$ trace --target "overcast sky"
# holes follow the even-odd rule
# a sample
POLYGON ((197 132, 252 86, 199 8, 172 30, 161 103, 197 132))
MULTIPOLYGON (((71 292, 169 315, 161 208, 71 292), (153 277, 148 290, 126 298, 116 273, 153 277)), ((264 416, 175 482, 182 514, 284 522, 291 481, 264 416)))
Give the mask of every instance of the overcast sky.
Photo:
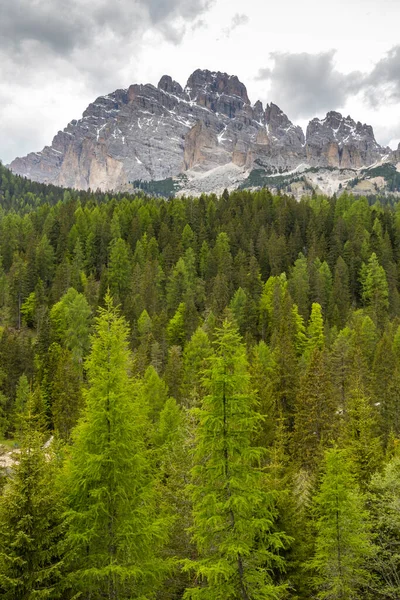
POLYGON ((328 4, 317 0, 280 0, 273 2, 262 0, 59 0, 0 0, 0 159, 7 163, 17 156, 42 149, 71 119, 80 117, 86 106, 98 96, 133 83, 157 83, 163 74, 169 74, 183 85, 196 67, 236 74, 247 87, 251 101, 275 102, 287 113, 290 119, 304 127, 310 118, 324 115, 329 110, 337 110, 374 126, 377 142, 394 146, 400 139, 400 44, 398 31, 400 0, 331 0, 328 4))

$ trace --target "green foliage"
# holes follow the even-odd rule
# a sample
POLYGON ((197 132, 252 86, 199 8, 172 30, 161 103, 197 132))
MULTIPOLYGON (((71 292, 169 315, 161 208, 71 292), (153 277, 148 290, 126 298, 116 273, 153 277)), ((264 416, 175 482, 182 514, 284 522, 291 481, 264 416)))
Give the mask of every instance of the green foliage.
POLYGON ((370 399, 366 396, 361 383, 359 379, 353 383, 347 402, 346 417, 343 442, 353 466, 353 472, 357 482, 361 489, 365 491, 372 475, 378 470, 382 463, 383 456, 381 440, 378 435, 378 420, 377 407, 371 406, 370 399))
POLYGON ((324 346, 325 342, 324 335, 324 328, 321 307, 318 303, 312 303, 311 313, 307 329, 307 333, 308 339, 306 347, 306 353, 308 356, 312 353, 314 349, 318 349, 322 350, 324 346))
POLYGON ((89 346, 89 326, 91 311, 85 298, 82 294, 78 293, 74 288, 70 288, 62 298, 52 308, 50 314, 50 320, 55 339, 62 342, 71 353, 74 359, 77 363, 81 364, 89 346))
POLYGON ((375 586, 381 596, 388 599, 396 598, 400 592, 399 572, 400 564, 400 521, 398 508, 400 496, 400 458, 397 453, 388 463, 382 473, 376 473, 372 478, 368 503, 371 513, 372 526, 378 546, 378 551, 373 563, 373 568, 378 578, 379 583, 375 586))
POLYGON ((350 464, 345 451, 334 448, 326 452, 324 472, 322 478, 320 488, 315 498, 315 506, 317 518, 316 526, 317 532, 315 554, 307 565, 316 572, 314 580, 318 598, 341 599, 356 599, 362 597, 364 588, 371 584, 371 576, 366 562, 373 557, 376 551, 371 539, 369 515, 363 506, 363 499, 350 473, 350 464))
POLYGON ((184 185, 187 180, 186 175, 182 174, 175 178, 167 178, 163 180, 154 180, 150 181, 140 180, 135 180, 131 182, 134 189, 141 190, 144 192, 153 196, 159 196, 167 198, 173 197, 184 185))
POLYGON ((51 446, 45 450, 44 445, 45 437, 38 427, 41 420, 40 415, 35 414, 33 396, 28 402, 22 424, 22 439, 19 453, 15 458, 13 471, 0 498, 0 587, 1 597, 5 600, 12 600, 26 598, 51 599, 60 597, 58 589, 62 572, 62 543, 63 523, 62 518, 63 506, 59 488, 56 483, 57 473, 57 462, 51 446))
POLYGON ((301 376, 294 406, 294 426, 292 440, 293 453, 296 461, 303 467, 311 470, 315 469, 321 459, 324 450, 336 436, 338 423, 335 417, 336 408, 326 353, 317 347, 311 351, 305 370, 301 376))
POLYGON ((370 309, 372 317, 377 324, 381 326, 383 325, 389 306, 389 302, 388 298, 389 294, 387 279, 384 269, 379 264, 376 254, 372 253, 367 264, 363 264, 360 276, 362 287, 362 298, 366 306, 370 309))
POLYGON ((252 446, 251 441, 262 417, 255 411, 250 384, 245 351, 237 331, 229 321, 225 320, 217 333, 215 343, 215 355, 210 358, 210 366, 205 375, 204 384, 209 393, 203 400, 201 407, 195 411, 198 421, 196 430, 194 466, 192 473, 193 481, 191 488, 194 511, 193 537, 199 552, 198 560, 185 562, 185 569, 194 570, 199 586, 186 589, 185 598, 244 598, 265 599, 279 597, 284 588, 274 584, 271 574, 272 569, 282 570, 284 565, 279 553, 285 546, 285 535, 273 530, 276 513, 273 495, 265 491, 263 484, 263 474, 260 468, 262 449, 252 446))
POLYGON ((111 296, 105 298, 106 308, 100 310, 96 322, 96 332, 92 342, 92 349, 86 363, 89 387, 85 393, 86 407, 83 416, 74 433, 74 442, 66 474, 66 489, 68 500, 68 535, 70 580, 73 589, 99 599, 106 593, 116 598, 141 598, 154 592, 165 568, 157 554, 157 549, 166 537, 165 523, 156 516, 156 493, 150 472, 144 444, 145 416, 140 396, 135 400, 135 386, 128 373, 130 359, 127 343, 128 329, 124 320, 113 306, 111 296))
MULTIPOLYGON (((224 598, 233 591, 241 600, 238 546, 251 598, 272 596, 286 584, 285 597, 308 600, 311 593, 310 575, 300 567, 312 553, 319 534, 314 528, 313 497, 319 494, 318 475, 324 451, 336 442, 352 463, 345 467, 367 496, 379 550, 367 567, 377 575, 369 590, 355 586, 360 597, 397 598, 398 526, 394 513, 399 499, 394 462, 400 433, 400 209, 393 198, 355 198, 346 193, 329 199, 318 195, 300 200, 263 189, 252 192, 241 190, 196 198, 162 198, 62 189, 29 182, 0 166, 0 403, 0 464, 10 464, 9 449, 21 443, 29 396, 42 413, 38 425, 43 434, 67 442, 63 500, 68 500, 70 527, 65 544, 69 573, 62 576, 60 596, 66 599, 76 593, 93 600, 102 597, 178 600, 188 594, 224 598), (225 436, 213 434, 222 408, 219 383, 225 381, 232 410, 225 436), (228 457, 237 477, 216 476, 222 470, 221 448, 229 433, 228 457), (165 567, 175 559, 191 561, 192 569, 176 568, 159 587, 165 567), (227 336, 222 344, 221 325, 227 316, 237 324, 227 336), (170 539, 165 545, 164 516, 174 515, 170 539), (103 300, 109 287, 120 313, 103 300), (106 357, 99 341, 109 339, 110 354, 106 357), (187 487, 194 458, 195 465, 190 494, 187 487), (288 548, 283 531, 295 539, 288 548), (100 322, 91 319, 101 305, 100 322), (238 527, 231 527, 231 507, 238 527), (93 331, 93 349, 86 363, 93 331), (107 422, 115 424, 108 438, 107 422), (227 496, 229 486, 236 494, 227 496)), ((302 175, 261 172, 262 184, 284 186, 302 175)), ((5 468, 0 489, 12 489, 14 471, 5 468)))

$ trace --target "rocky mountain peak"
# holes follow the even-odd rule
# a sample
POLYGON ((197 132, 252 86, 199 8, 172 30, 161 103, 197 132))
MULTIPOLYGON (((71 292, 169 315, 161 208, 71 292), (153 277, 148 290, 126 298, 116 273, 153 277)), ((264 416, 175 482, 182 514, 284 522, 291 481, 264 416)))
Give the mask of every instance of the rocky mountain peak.
POLYGON ((81 119, 71 121, 63 131, 58 132, 50 146, 13 161, 11 167, 14 172, 36 180, 75 188, 125 189, 138 180, 162 180, 186 172, 195 178, 220 168, 228 179, 233 172, 250 171, 255 168, 291 170, 305 164, 324 167, 355 168, 371 165, 390 152, 376 144, 372 128, 334 111, 329 112, 324 119, 313 119, 307 127, 307 144, 302 129, 292 123, 286 114, 273 102, 264 107, 260 100, 251 106, 244 84, 237 77, 223 73, 197 69, 189 78, 185 89, 168 75, 162 75, 157 87, 150 84, 133 84, 126 90, 119 90, 98 98, 88 106, 81 119))
POLYGON ((265 121, 270 135, 274 136, 276 138, 285 139, 290 146, 294 146, 301 147, 304 143, 304 134, 302 130, 299 126, 295 126, 289 119, 287 115, 274 103, 269 103, 266 107, 264 115, 265 121))
POLYGON ((180 96, 183 94, 183 90, 182 86, 168 75, 163 75, 160 80, 157 87, 162 90, 170 94, 180 96))
POLYGON ((264 120, 264 110, 263 105, 261 101, 257 100, 254 105, 253 107, 254 117, 256 120, 260 122, 264 120))
POLYGON ((277 129, 289 127, 292 123, 284 112, 274 103, 269 103, 271 104, 267 104, 265 111, 265 120, 268 125, 272 130, 277 129))
POLYGON ((353 120, 350 116, 344 117, 341 113, 334 111, 329 111, 324 119, 314 118, 309 122, 306 133, 307 147, 307 156, 312 164, 316 166, 326 163, 330 166, 344 168, 354 167, 358 168, 372 164, 384 154, 384 150, 377 144, 372 127, 353 120))
POLYGON ((239 97, 245 104, 250 104, 245 85, 239 80, 237 76, 228 75, 227 73, 218 72, 214 72, 198 69, 189 76, 185 89, 186 91, 190 92, 192 99, 199 94, 215 94, 239 97))
POLYGON ((311 140, 315 137, 321 136, 326 139, 337 142, 341 146, 352 141, 360 142, 362 140, 366 140, 377 146, 372 126, 356 122, 349 116, 343 117, 341 113, 334 111, 329 111, 324 119, 315 118, 311 120, 307 128, 307 141, 311 140))

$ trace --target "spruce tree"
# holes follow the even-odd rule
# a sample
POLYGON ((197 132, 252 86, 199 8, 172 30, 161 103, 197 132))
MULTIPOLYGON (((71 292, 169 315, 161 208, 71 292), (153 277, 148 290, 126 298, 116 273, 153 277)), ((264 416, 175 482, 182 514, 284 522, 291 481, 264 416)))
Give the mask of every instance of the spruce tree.
POLYGON ((259 600, 279 597, 284 586, 275 585, 272 574, 274 569, 283 570, 284 562, 279 553, 284 548, 286 537, 275 529, 276 510, 273 494, 264 488, 264 476, 259 466, 263 450, 251 445, 261 418, 255 409, 253 396, 251 390, 245 349, 235 326, 226 319, 216 333, 215 354, 209 361, 210 367, 205 372, 204 384, 208 392, 200 408, 194 409, 198 422, 195 438, 194 467, 192 471, 193 482, 191 488, 194 521, 193 538, 198 548, 199 556, 197 560, 185 562, 185 568, 195 572, 197 586, 187 589, 184 598, 194 600, 202 599, 211 600, 259 600))
POLYGON ((156 495, 144 442, 146 423, 145 407, 141 406, 140 397, 135 400, 134 385, 129 375, 130 355, 127 342, 128 328, 125 321, 113 306, 112 298, 107 293, 104 308, 99 310, 90 354, 86 363, 89 385, 85 394, 86 408, 73 436, 74 442, 67 467, 66 488, 69 503, 67 540, 69 551, 70 582, 74 590, 93 600, 104 598, 117 600, 152 597, 164 568, 157 556, 157 549, 166 537, 165 522, 156 516, 156 495))

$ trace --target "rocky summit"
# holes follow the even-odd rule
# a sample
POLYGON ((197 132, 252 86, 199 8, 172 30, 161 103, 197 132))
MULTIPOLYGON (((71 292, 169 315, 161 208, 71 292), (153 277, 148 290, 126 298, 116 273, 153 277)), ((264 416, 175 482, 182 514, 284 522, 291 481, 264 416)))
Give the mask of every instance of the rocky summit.
POLYGON ((57 133, 50 146, 13 161, 10 166, 13 172, 37 181, 81 189, 121 190, 130 188, 133 182, 164 180, 184 173, 187 181, 205 181, 206 191, 214 191, 246 179, 252 171, 261 169, 270 174, 308 167, 347 169, 359 169, 368 167, 382 160, 396 160, 397 154, 377 144, 371 127, 335 112, 329 112, 324 119, 311 119, 305 135, 276 104, 270 103, 264 108, 260 101, 251 104, 244 84, 235 76, 204 70, 196 70, 189 78, 184 88, 167 74, 163 76, 157 86, 136 84, 101 97, 87 107, 81 119, 71 121, 64 130, 57 133))

